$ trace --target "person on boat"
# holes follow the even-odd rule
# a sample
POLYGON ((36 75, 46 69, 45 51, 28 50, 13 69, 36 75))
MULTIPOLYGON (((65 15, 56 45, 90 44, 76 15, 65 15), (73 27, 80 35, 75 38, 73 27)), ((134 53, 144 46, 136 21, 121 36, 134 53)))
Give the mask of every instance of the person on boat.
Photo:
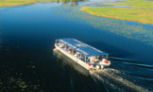
POLYGON ((71 49, 69 47, 68 49, 68 53, 70 54, 71 53, 71 49))
POLYGON ((75 52, 72 48, 72 53, 71 53, 74 57, 75 53, 75 52))
POLYGON ((90 57, 90 62, 93 63, 98 62, 98 59, 97 58, 93 56, 94 57, 90 57))
POLYGON ((58 45, 61 49, 64 45, 64 44, 59 42, 58 45))
POLYGON ((65 45, 64 44, 64 49, 67 50, 67 46, 65 45))
POLYGON ((80 53, 78 52, 77 51, 74 55, 75 57, 79 57, 80 53))

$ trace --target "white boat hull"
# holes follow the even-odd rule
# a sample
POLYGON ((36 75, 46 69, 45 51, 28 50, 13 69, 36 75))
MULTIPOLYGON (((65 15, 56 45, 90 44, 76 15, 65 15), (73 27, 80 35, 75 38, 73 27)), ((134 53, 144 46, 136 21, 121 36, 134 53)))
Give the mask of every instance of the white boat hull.
POLYGON ((70 54, 63 49, 59 47, 56 45, 55 44, 55 48, 64 54, 68 57, 72 59, 72 60, 80 65, 86 69, 89 70, 91 69, 91 65, 90 67, 88 64, 74 56, 70 54))

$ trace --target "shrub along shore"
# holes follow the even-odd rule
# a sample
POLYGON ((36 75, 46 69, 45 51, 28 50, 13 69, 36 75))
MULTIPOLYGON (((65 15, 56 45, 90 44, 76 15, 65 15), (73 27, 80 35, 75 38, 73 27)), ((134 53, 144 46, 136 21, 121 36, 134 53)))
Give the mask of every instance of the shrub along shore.
POLYGON ((151 0, 125 0, 125 1, 113 3, 106 3, 104 4, 111 5, 119 5, 119 7, 99 7, 85 6, 81 7, 81 9, 80 10, 90 14, 93 15, 104 17, 112 18, 117 19, 126 20, 139 22, 144 23, 153 24, 153 1, 151 0), (126 5, 127 7, 124 6, 126 5))

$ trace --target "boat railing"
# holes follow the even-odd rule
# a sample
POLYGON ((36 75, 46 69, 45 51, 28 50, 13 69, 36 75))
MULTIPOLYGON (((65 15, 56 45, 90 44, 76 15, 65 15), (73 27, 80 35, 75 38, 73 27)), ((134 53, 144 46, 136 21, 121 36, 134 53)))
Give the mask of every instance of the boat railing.
MULTIPOLYGON (((87 57, 79 52, 78 50, 77 52, 78 49, 75 50, 69 46, 62 42, 56 42, 55 44, 67 52, 73 56, 74 56, 85 62, 87 62, 93 64, 97 62, 98 62, 102 61, 98 58, 96 58, 101 56, 95 56, 88 58, 90 57, 87 57)), ((102 58, 105 56, 100 57, 102 58)), ((107 56, 106 55, 106 57, 107 57, 107 56)))

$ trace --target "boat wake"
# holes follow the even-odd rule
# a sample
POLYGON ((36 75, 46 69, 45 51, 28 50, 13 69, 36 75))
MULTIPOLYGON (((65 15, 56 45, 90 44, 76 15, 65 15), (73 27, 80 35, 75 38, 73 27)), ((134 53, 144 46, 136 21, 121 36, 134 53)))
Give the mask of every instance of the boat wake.
MULTIPOLYGON (((65 57, 56 50, 54 50, 54 54, 60 59, 60 58, 65 62, 63 62, 64 64, 62 65, 67 65, 67 63, 80 73, 86 76, 91 76, 92 80, 93 79, 98 86, 101 81, 107 92, 153 92, 152 89, 153 91, 152 85, 153 87, 153 66, 144 64, 140 64, 129 60, 119 59, 119 57, 117 61, 117 59, 112 60, 112 66, 109 68, 105 68, 104 70, 98 71, 88 71, 82 68, 78 65, 73 63, 72 61, 65 57)), ((73 84, 73 81, 70 82, 73 84)), ((73 85, 72 86, 73 88, 73 85)))
POLYGON ((104 83, 105 87, 108 92, 115 92, 113 91, 118 92, 152 92, 142 86, 140 86, 134 83, 127 79, 125 79, 122 77, 118 76, 118 72, 120 71, 115 70, 111 69, 113 70, 108 69, 106 70, 105 70, 102 72, 95 72, 91 71, 90 73, 92 77, 95 81, 95 77, 96 78, 104 83), (111 74, 110 72, 111 70, 111 74), (115 73, 112 73, 113 72, 115 73))
POLYGON ((148 68, 153 69, 153 65, 144 64, 136 63, 140 61, 129 60, 131 59, 118 58, 112 57, 110 59, 116 62, 123 62, 127 64, 136 66, 144 68, 148 68))
POLYGON ((119 59, 121 60, 111 61, 115 64, 112 64, 111 68, 107 68, 101 71, 90 71, 90 74, 93 79, 96 80, 102 81, 105 87, 107 92, 153 92, 153 87, 152 89, 153 83, 153 66, 144 64, 141 64, 129 62, 125 60, 126 61, 119 59))

